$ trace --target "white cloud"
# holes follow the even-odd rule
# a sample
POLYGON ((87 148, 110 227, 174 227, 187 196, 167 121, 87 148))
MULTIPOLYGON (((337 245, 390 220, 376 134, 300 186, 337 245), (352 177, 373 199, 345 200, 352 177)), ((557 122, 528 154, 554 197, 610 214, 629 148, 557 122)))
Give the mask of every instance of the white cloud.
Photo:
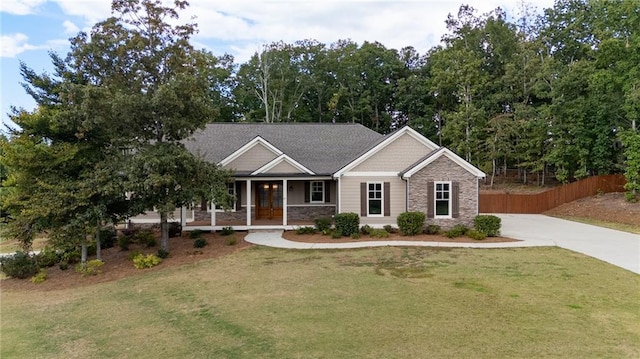
POLYGON ((90 26, 111 16, 111 0, 51 0, 57 4, 66 15, 77 16, 85 19, 86 23, 90 26))
POLYGON ((27 35, 20 33, 8 35, 0 35, 0 58, 12 58, 25 51, 35 49, 36 47, 27 43, 28 39, 27 35))
POLYGON ((76 35, 80 30, 78 26, 77 26, 72 22, 68 20, 65 20, 62 24, 65 30, 65 34, 70 35, 76 35))
POLYGON ((0 12, 3 12, 15 15, 26 15, 34 13, 37 8, 47 0, 2 0, 0 3, 0 12))

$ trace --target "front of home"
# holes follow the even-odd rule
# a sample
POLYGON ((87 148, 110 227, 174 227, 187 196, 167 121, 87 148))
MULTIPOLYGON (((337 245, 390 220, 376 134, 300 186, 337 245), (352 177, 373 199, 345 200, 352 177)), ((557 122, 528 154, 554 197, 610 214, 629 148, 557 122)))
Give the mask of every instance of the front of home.
POLYGON ((409 127, 404 127, 388 135, 381 135, 359 124, 255 124, 215 123, 198 132, 185 144, 191 152, 234 172, 234 182, 228 185, 228 191, 237 198, 231 209, 224 210, 212 204, 203 203, 176 212, 176 219, 181 221, 185 230, 215 230, 229 226, 239 230, 250 229, 289 229, 304 225, 312 225, 315 219, 332 216, 337 213, 352 212, 360 214, 360 223, 380 227, 388 224, 395 225, 397 216, 404 211, 421 211, 427 215, 427 222, 447 228, 459 223, 470 224, 474 216, 478 214, 478 180, 485 177, 484 173, 445 148, 438 146, 409 127))

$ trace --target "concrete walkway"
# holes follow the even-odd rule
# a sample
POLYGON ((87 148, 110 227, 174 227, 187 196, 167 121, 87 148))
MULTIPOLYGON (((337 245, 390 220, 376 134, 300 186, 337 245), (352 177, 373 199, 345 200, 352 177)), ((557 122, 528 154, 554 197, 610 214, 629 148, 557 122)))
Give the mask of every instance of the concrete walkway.
POLYGON ((469 243, 403 241, 363 241, 344 243, 307 243, 291 241, 282 238, 282 231, 258 231, 249 233, 244 239, 251 243, 278 248, 301 249, 332 249, 395 246, 418 246, 441 247, 476 248, 502 248, 548 246, 557 246, 585 254, 640 274, 640 236, 633 234, 559 219, 541 215, 527 215, 497 214, 502 220, 502 236, 521 240, 521 242, 491 243, 474 242, 469 243))

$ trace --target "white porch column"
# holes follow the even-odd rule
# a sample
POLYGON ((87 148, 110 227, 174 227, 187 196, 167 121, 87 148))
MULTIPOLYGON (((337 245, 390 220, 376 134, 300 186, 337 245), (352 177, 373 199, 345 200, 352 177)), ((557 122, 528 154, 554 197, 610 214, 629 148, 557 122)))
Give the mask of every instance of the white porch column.
POLYGON ((210 224, 211 226, 215 226, 216 220, 216 206, 214 203, 210 203, 211 217, 210 224))
POLYGON ((251 180, 247 178, 246 183, 246 188, 247 186, 246 193, 246 206, 247 212, 246 225, 249 226, 251 225, 251 180))
POLYGON ((288 183, 287 179, 283 179, 283 226, 287 226, 287 207, 288 189, 288 183))
POLYGON ((337 213, 335 214, 342 213, 341 208, 342 207, 341 202, 341 177, 342 176, 338 177, 338 183, 336 196, 337 208, 337 213))

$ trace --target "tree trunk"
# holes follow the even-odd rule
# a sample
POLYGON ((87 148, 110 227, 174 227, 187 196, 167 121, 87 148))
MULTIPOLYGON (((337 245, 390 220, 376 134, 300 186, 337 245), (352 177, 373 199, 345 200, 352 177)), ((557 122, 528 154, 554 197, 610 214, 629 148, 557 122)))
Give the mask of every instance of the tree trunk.
POLYGON ((98 226, 96 230, 95 238, 96 242, 96 259, 102 261, 101 252, 101 245, 100 234, 101 224, 102 223, 98 222, 98 226))
POLYGON ((161 221, 160 225, 161 233, 161 249, 162 249, 168 252, 169 250, 169 243, 168 228, 167 217, 167 213, 163 212, 162 211, 160 215, 161 217, 161 221))
POLYGON ((87 260, 87 246, 86 239, 82 242, 81 247, 81 263, 83 267, 86 266, 87 260))
POLYGON ((495 175, 496 175, 496 160, 494 157, 492 160, 492 172, 490 184, 490 188, 494 189, 493 188, 495 175))

